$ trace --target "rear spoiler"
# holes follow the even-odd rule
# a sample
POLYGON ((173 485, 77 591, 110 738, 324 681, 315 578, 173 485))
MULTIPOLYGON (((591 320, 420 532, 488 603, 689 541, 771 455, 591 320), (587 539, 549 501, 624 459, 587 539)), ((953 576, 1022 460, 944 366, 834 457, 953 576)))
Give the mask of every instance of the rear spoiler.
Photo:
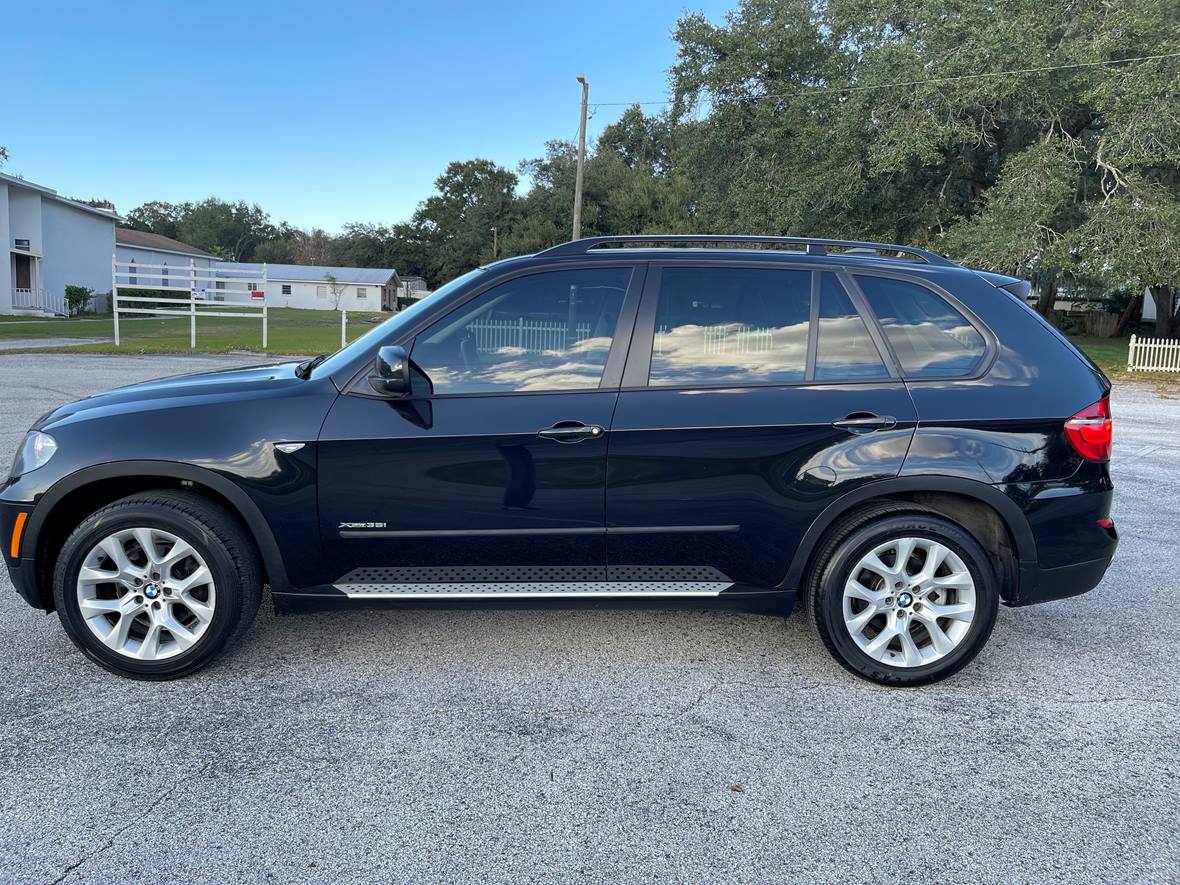
POLYGON ((1032 289, 1031 283, 1029 281, 1005 275, 984 271, 973 271, 986 282, 998 288, 1003 289, 1014 295, 1022 301, 1026 300, 1032 289))

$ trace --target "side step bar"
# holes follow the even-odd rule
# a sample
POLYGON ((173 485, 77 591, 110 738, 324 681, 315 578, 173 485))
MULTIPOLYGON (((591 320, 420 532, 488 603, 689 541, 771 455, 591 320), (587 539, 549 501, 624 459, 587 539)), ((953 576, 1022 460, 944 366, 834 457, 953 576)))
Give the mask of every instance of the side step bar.
POLYGON ((340 583, 332 586, 354 599, 462 599, 593 597, 619 598, 638 597, 715 597, 734 584, 729 581, 674 581, 652 582, 602 581, 598 582, 551 582, 419 583, 340 583))

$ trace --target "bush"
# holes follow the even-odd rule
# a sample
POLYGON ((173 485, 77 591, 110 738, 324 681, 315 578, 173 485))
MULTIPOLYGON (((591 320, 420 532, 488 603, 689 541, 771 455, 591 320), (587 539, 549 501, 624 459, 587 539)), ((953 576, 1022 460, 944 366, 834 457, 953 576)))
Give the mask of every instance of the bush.
POLYGON ((86 312, 95 295, 94 290, 87 287, 75 285, 66 285, 65 290, 65 299, 69 315, 77 315, 86 312))

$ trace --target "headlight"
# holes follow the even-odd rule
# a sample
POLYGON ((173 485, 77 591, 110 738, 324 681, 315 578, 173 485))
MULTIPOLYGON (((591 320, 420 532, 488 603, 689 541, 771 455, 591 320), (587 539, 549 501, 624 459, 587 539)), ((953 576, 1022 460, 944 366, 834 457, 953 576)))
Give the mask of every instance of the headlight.
POLYGON ((16 455, 11 471, 11 477, 15 478, 24 475, 45 465, 57 450, 58 446, 56 441, 51 435, 38 431, 29 431, 16 455))

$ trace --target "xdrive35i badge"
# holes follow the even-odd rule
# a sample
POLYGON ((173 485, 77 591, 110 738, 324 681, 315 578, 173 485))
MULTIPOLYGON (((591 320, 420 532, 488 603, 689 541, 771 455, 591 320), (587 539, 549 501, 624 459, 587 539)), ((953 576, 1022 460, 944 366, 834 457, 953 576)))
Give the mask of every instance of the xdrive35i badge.
POLYGON ((385 529, 388 524, 384 522, 340 522, 338 528, 341 529, 347 529, 351 530, 362 529, 385 529))

